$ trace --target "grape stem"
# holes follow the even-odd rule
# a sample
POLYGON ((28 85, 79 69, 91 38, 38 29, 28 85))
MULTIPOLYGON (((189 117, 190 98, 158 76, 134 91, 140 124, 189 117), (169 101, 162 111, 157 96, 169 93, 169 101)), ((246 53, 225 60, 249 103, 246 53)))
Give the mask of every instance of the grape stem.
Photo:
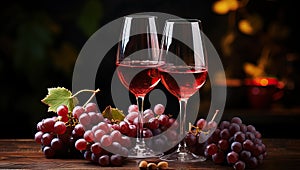
MULTIPOLYGON (((210 130, 209 128, 207 131, 204 131, 199 128, 199 127, 191 125, 193 124, 191 123, 189 123, 189 131, 192 132, 192 128, 196 129, 195 130, 195 134, 197 134, 199 132, 206 134, 206 135, 209 134, 210 130)), ((212 122, 213 122, 219 112, 219 110, 216 110, 216 111, 213 116, 211 120, 209 121, 212 122)))
POLYGON ((80 94, 80 93, 85 92, 89 92, 93 93, 90 97, 85 103, 82 107, 85 107, 92 99, 96 94, 97 93, 101 90, 99 88, 95 90, 83 89, 77 92, 69 98, 73 98, 80 94))

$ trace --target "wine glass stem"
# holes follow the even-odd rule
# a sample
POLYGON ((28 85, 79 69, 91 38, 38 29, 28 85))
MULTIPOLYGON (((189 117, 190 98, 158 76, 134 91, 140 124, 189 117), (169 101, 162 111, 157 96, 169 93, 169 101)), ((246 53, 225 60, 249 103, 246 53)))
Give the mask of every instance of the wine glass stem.
POLYGON ((138 145, 142 146, 146 144, 145 143, 143 136, 142 138, 143 130, 143 126, 144 122, 143 121, 143 112, 144 98, 143 96, 140 96, 136 97, 136 99, 139 111, 138 118, 137 134, 137 141, 136 139, 137 145, 138 145))
POLYGON ((179 133, 180 137, 181 138, 183 139, 181 143, 180 141, 178 145, 178 150, 176 151, 180 152, 184 152, 188 151, 186 149, 186 143, 184 139, 185 136, 186 132, 186 108, 188 99, 186 98, 184 98, 179 100, 180 109, 179 116, 179 126, 180 124, 179 131, 180 129, 179 133))

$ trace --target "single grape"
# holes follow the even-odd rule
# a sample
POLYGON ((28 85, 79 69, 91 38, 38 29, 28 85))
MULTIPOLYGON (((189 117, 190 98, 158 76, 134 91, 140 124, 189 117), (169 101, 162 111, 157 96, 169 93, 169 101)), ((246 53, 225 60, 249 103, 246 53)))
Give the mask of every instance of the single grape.
POLYGON ((106 132, 105 132, 101 129, 99 129, 95 131, 94 134, 94 138, 95 142, 100 142, 100 141, 102 137, 102 136, 106 134, 106 132))
POLYGON ((45 132, 53 132, 55 122, 56 121, 51 118, 47 118, 45 119, 44 119, 42 123, 43 129, 45 132))
POLYGON ((86 150, 87 146, 87 141, 85 139, 81 138, 82 139, 78 139, 75 143, 75 147, 76 149, 81 151, 82 150, 86 150))
POLYGON ((51 148, 56 151, 61 150, 63 147, 63 142, 58 138, 54 138, 53 140, 52 138, 51 144, 51 148))
POLYGON ((148 122, 149 120, 150 119, 154 117, 154 114, 152 110, 150 109, 146 109, 144 112, 143 119, 144 117, 144 122, 148 122))
POLYGON ((110 135, 103 135, 100 141, 101 146, 106 147, 110 146, 112 143, 112 139, 110 135))
POLYGON ((120 128, 120 132, 123 134, 127 134, 129 130, 129 126, 127 122, 123 121, 122 120, 119 124, 120 128))
POLYGON ((95 137, 92 131, 91 130, 87 130, 86 132, 85 130, 84 136, 83 136, 86 141, 89 142, 94 142, 95 137))
POLYGON ((36 131, 34 138, 36 143, 41 144, 42 144, 42 137, 44 133, 42 131, 38 131, 37 133, 36 131))
POLYGON ((102 122, 98 123, 99 130, 100 129, 102 130, 106 133, 110 132, 110 129, 107 123, 105 122, 102 122))
POLYGON ((122 136, 122 140, 120 142, 121 145, 128 148, 131 147, 131 141, 129 137, 127 136, 122 136))
POLYGON ((251 152, 246 150, 242 150, 240 153, 240 159, 245 162, 246 162, 250 159, 251 155, 251 152))
POLYGON ((120 131, 117 130, 113 130, 115 131, 112 131, 110 135, 112 139, 113 142, 120 142, 122 139, 122 135, 120 131))
POLYGON ((242 150, 242 144, 239 142, 233 142, 231 145, 231 150, 237 153, 240 153, 242 150))
POLYGON ((209 121, 207 124, 205 129, 208 130, 212 130, 216 128, 217 128, 217 123, 214 121, 209 121))
POLYGON ((251 157, 247 163, 247 164, 249 167, 250 168, 254 168, 258 166, 258 161, 256 157, 251 157))
POLYGON ((247 126, 244 124, 240 124, 240 131, 244 133, 248 132, 247 131, 247 126))
POLYGON ((91 121, 91 120, 90 116, 86 113, 82 113, 79 118, 80 119, 78 119, 81 124, 85 127, 86 130, 88 126, 89 128, 91 121))
POLYGON ((222 139, 218 141, 218 146, 222 151, 226 151, 229 147, 229 143, 228 140, 222 139))
POLYGON ((234 170, 244 170, 246 167, 245 162, 241 161, 237 161, 234 165, 234 167, 233 165, 234 170))
POLYGON ((90 112, 94 112, 98 113, 98 107, 96 103, 91 103, 93 102, 86 104, 85 108, 85 112, 88 112, 86 113, 90 112))
POLYGON ((233 117, 231 120, 231 124, 232 123, 242 124, 242 122, 241 118, 237 117, 233 117))
POLYGON ((159 116, 158 121, 159 119, 159 124, 163 126, 166 126, 167 128, 169 117, 166 115, 163 114, 159 116))
POLYGON ((136 125, 132 124, 131 123, 128 127, 129 129, 127 134, 126 135, 130 137, 136 137, 137 135, 137 130, 136 125))
POLYGON ((68 116, 63 116, 65 117, 59 116, 58 116, 60 121, 64 122, 68 122, 69 119, 68 116))
POLYGON ((150 118, 146 125, 147 125, 148 128, 152 130, 160 128, 159 127, 159 120, 157 118, 153 117, 154 118, 150 118))
POLYGON ((65 105, 60 105, 57 109, 56 111, 58 116, 65 117, 67 117, 68 113, 68 107, 65 105))
POLYGON ((54 138, 53 135, 52 135, 49 133, 44 133, 42 136, 42 137, 41 141, 44 146, 50 146, 52 139, 54 138))
POLYGON ((116 155, 111 155, 110 160, 111 165, 114 166, 121 166, 122 165, 122 161, 123 161, 121 156, 118 154, 114 154, 116 155))
POLYGON ((139 112, 138 106, 134 104, 133 104, 129 106, 128 109, 128 113, 135 112, 139 112))
POLYGON ((236 152, 232 151, 228 153, 226 159, 228 164, 234 164, 239 160, 239 156, 236 152))
POLYGON ((143 128, 142 135, 143 138, 149 138, 153 136, 152 131, 151 130, 147 128, 143 128))
POLYGON ((90 150, 95 154, 100 154, 102 150, 101 146, 99 142, 96 142, 92 144, 90 150))
POLYGON ((191 133, 187 133, 185 137, 185 141, 188 147, 189 146, 193 146, 197 143, 197 139, 195 135, 191 133))
POLYGON ((122 150, 122 145, 118 142, 112 142, 112 143, 108 148, 108 150, 112 153, 116 154, 120 154, 122 150))
POLYGON ((247 131, 245 134, 247 139, 254 140, 255 139, 255 135, 251 132, 247 131))
POLYGON ((110 164, 110 157, 107 155, 102 155, 101 157, 100 155, 98 162, 100 166, 109 166, 110 164))
POLYGON ((91 161, 95 163, 98 163, 98 161, 100 157, 100 155, 96 154, 95 155, 92 151, 91 157, 91 161))
POLYGON ((222 151, 218 151, 218 152, 212 155, 212 159, 215 164, 222 164, 224 162, 225 158, 224 153, 222 151))
POLYGON ((165 109, 165 107, 161 104, 156 104, 154 108, 154 113, 156 113, 158 115, 162 115, 164 113, 165 109))
POLYGON ((208 122, 204 119, 202 118, 198 120, 196 124, 196 126, 200 129, 204 129, 206 127, 207 123, 208 122))
POLYGON ((207 155, 213 156, 211 155, 217 154, 218 150, 218 148, 216 144, 212 143, 208 145, 207 144, 205 151, 209 154, 207 155))
POLYGON ((80 124, 75 125, 74 129, 73 130, 77 137, 79 137, 83 136, 85 131, 83 125, 79 123, 80 124))
POLYGON ((139 113, 137 112, 130 112, 128 113, 130 114, 126 115, 125 120, 126 120, 130 123, 132 124, 135 118, 138 117, 139 113))
POLYGON ((227 140, 231 137, 230 133, 228 129, 223 129, 222 131, 221 129, 220 136, 222 139, 227 139, 227 140))
POLYGON ((72 112, 73 117, 77 119, 79 118, 81 114, 85 112, 84 108, 81 106, 77 106, 79 105, 75 106, 72 112))
POLYGON ((235 133, 234 136, 234 141, 242 143, 246 140, 246 137, 244 133, 240 131, 239 131, 235 133))
POLYGON ((36 126, 37 130, 38 131, 46 132, 44 129, 43 124, 43 120, 37 123, 37 128, 36 126))
POLYGON ((256 130, 256 128, 252 125, 248 125, 247 128, 248 131, 254 133, 256 130))
POLYGON ((256 138, 261 139, 262 136, 260 132, 259 131, 255 131, 254 134, 256 138))
POLYGON ((59 135, 61 135, 65 133, 67 129, 67 128, 64 122, 59 121, 55 122, 54 127, 54 128, 53 132, 59 135))
POLYGON ((230 122, 228 121, 223 121, 219 124, 221 125, 219 126, 221 130, 226 129, 228 129, 230 125, 230 122))
POLYGON ((55 152, 50 146, 46 146, 43 148, 43 152, 47 159, 48 158, 53 158, 55 156, 55 152))
POLYGON ((228 129, 229 129, 230 134, 233 135, 237 132, 241 131, 240 130, 240 128, 239 124, 235 123, 231 123, 231 124, 228 129))
POLYGON ((253 149, 254 145, 254 143, 250 140, 248 139, 244 141, 243 144, 243 148, 246 150, 251 151, 253 149))
POLYGON ((86 160, 92 161, 91 155, 92 157, 92 152, 88 150, 87 149, 84 153, 84 155, 83 155, 86 160))

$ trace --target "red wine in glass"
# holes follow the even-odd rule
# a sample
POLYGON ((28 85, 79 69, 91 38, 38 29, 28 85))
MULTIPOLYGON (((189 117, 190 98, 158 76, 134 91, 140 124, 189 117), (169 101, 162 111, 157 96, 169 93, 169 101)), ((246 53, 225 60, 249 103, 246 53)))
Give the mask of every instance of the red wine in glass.
POLYGON ((128 157, 133 158, 137 158, 158 157, 162 153, 157 153, 147 146, 143 136, 143 129, 139 127, 143 127, 143 110, 144 96, 148 93, 157 85, 160 80, 160 77, 157 69, 159 65, 159 49, 156 28, 156 17, 148 15, 132 15, 124 17, 123 24, 118 45, 116 64, 117 68, 116 69, 119 80, 131 93, 135 95, 137 104, 139 109, 138 120, 140 126, 137 126, 136 146, 129 150, 129 154, 128 157))
MULTIPOLYGON (((165 25, 162 40, 160 56, 160 61, 164 63, 161 67, 160 65, 159 70, 161 77, 161 82, 169 92, 178 98, 180 108, 178 117, 179 127, 179 138, 184 139, 188 130, 186 126, 187 117, 188 115, 199 114, 197 113, 189 113, 187 116, 187 105, 189 98, 199 90, 204 84, 208 75, 206 53, 202 38, 201 25, 201 21, 196 19, 170 19, 165 22, 165 25)), ((189 162, 197 162, 206 160, 206 158, 201 156, 196 155, 189 151, 185 140, 180 140, 179 139, 177 150, 171 153, 162 156, 160 159, 168 161, 189 162)))
POLYGON ((144 96, 149 92, 157 85, 160 80, 159 74, 157 69, 157 65, 144 65, 145 62, 132 62, 130 65, 120 64, 117 65, 117 72, 120 80, 123 85, 132 93, 136 96, 144 96))
POLYGON ((178 98, 189 98, 201 88, 205 82, 207 77, 207 70, 204 68, 197 69, 189 67, 174 67, 166 68, 162 67, 160 70, 161 80, 164 85, 169 92, 178 98))

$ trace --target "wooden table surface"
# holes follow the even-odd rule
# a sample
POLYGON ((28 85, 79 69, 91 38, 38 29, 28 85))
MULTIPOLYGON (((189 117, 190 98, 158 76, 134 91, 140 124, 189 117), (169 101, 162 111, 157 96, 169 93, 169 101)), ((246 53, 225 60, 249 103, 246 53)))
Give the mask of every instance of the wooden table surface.
MULTIPOLYGON (((0 139, 0 169, 99 169, 97 168, 106 169, 119 169, 123 170, 128 169, 138 169, 138 160, 128 160, 126 164, 121 167, 101 167, 90 162, 84 159, 46 159, 40 149, 40 145, 36 144, 32 139, 0 139)), ((254 169, 280 170, 286 169, 289 170, 300 169, 300 139, 264 139, 263 141, 267 147, 268 156, 260 166, 254 169)), ((234 169, 230 166, 218 165, 214 164, 210 159, 204 162, 184 164, 169 163, 169 168, 180 169, 225 169, 231 170, 234 169)))

